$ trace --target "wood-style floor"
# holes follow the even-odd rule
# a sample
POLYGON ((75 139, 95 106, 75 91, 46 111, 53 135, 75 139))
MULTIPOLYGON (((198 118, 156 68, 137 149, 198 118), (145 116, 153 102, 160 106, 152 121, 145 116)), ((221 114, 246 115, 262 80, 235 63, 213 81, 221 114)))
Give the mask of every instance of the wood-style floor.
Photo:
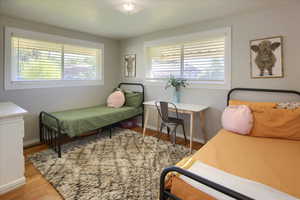
MULTIPOLYGON (((3 195, 0 195, 0 200, 63 200, 59 193, 53 188, 51 184, 47 182, 47 181, 33 165, 30 161, 26 161, 25 166, 25 170, 26 184, 18 189, 11 191, 3 195)), ((48 148, 46 145, 40 145, 25 149, 24 152, 25 157, 28 155, 41 151, 48 148)), ((193 142, 193 149, 197 150, 202 147, 202 143, 193 142)), ((158 132, 150 130, 147 130, 147 135, 156 136, 158 132)), ((184 140, 180 138, 177 138, 176 141, 177 144, 184 145, 184 140)), ((161 139, 169 141, 169 137, 164 133, 161 138, 161 139)), ((133 128, 136 132, 142 133, 142 128, 133 128)), ((189 144, 189 142, 186 143, 189 144)))

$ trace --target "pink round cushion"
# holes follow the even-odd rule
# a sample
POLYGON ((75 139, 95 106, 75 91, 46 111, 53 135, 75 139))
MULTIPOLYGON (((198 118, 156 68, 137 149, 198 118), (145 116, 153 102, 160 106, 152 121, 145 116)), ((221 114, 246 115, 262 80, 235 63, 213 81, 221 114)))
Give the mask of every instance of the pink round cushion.
POLYGON ((245 105, 237 105, 233 106, 228 106, 224 111, 222 115, 222 125, 224 129, 233 132, 245 135, 249 134, 253 126, 253 116, 251 111, 249 107, 245 105))
POLYGON ((108 107, 119 108, 123 106, 125 102, 125 97, 123 93, 124 92, 118 91, 116 91, 109 95, 109 97, 107 99, 107 105, 108 107))

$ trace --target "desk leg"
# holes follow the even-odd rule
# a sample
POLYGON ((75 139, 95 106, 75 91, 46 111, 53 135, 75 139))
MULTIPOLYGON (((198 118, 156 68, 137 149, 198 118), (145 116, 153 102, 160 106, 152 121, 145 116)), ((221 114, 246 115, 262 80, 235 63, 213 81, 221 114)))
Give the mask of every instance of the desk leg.
POLYGON ((191 112, 190 115, 190 152, 192 152, 193 137, 193 134, 194 130, 193 132, 194 128, 194 112, 191 112))
POLYGON ((143 138, 144 138, 146 131, 146 129, 148 125, 149 111, 147 107, 145 107, 145 112, 144 110, 145 114, 144 112, 145 116, 144 123, 143 134, 143 138))
POLYGON ((207 135, 205 129, 205 115, 204 111, 201 111, 200 114, 200 124, 201 130, 203 134, 204 140, 204 145, 207 141, 207 135))
POLYGON ((160 116, 158 110, 157 112, 157 132, 161 131, 160 130, 160 116))

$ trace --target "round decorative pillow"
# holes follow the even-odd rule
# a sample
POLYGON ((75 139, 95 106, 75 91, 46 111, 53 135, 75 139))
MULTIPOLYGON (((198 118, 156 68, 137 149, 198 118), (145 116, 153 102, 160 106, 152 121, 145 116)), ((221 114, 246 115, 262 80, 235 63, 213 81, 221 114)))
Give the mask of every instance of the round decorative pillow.
POLYGON ((233 132, 240 134, 246 135, 250 133, 253 126, 253 116, 251 111, 249 107, 245 105, 236 105, 234 106, 228 106, 224 111, 222 115, 222 125, 224 129, 233 132))
POLYGON ((107 99, 107 105, 108 107, 119 108, 123 106, 125 102, 125 97, 123 92, 121 91, 116 91, 109 95, 109 97, 107 99))

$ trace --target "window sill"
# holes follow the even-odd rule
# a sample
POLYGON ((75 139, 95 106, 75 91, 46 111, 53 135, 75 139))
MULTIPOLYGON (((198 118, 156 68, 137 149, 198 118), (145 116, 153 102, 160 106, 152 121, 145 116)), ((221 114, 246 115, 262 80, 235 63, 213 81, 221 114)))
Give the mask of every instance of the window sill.
POLYGON ((57 81, 9 81, 5 82, 5 90, 11 90, 28 89, 47 88, 67 87, 74 87, 87 86, 91 86, 104 85, 104 81, 102 80, 79 81, 71 81, 63 80, 59 80, 57 81))
MULTIPOLYGON (((227 90, 231 89, 231 85, 228 83, 213 81, 187 81, 189 82, 189 86, 187 86, 187 88, 191 88, 208 89, 218 89, 227 90)), ((157 86, 164 87, 166 84, 167 80, 154 80, 148 79, 146 80, 145 80, 144 84, 150 86, 157 86)))

